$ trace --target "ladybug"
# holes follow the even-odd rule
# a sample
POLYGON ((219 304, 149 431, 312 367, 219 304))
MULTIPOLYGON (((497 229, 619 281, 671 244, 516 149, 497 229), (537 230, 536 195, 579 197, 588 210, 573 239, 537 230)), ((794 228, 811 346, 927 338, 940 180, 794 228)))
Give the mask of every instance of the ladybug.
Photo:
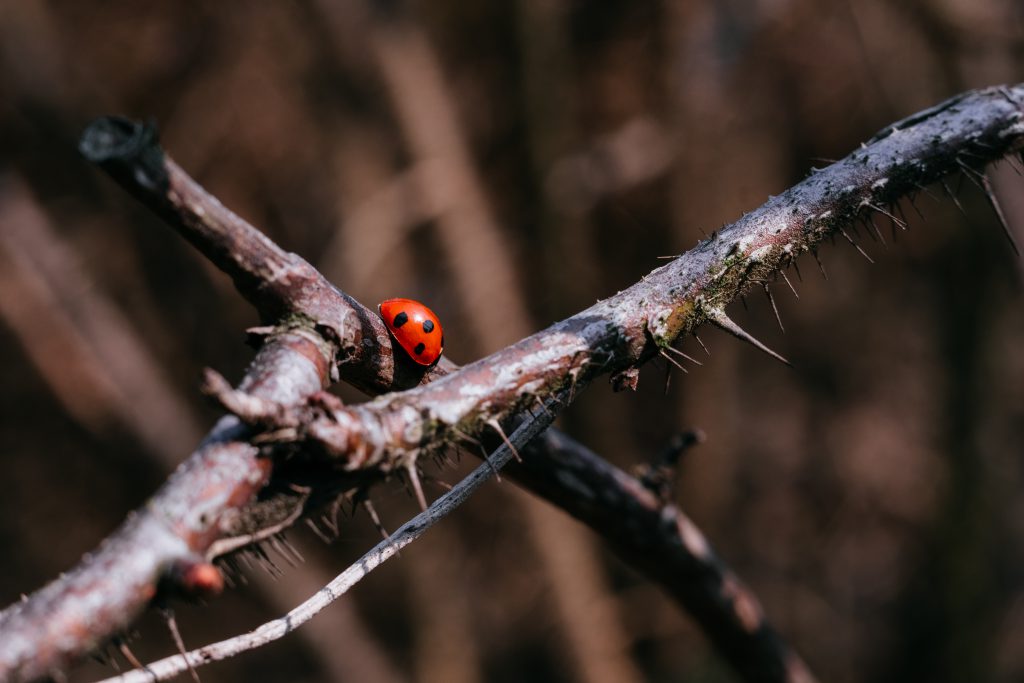
POLYGON ((444 340, 442 328, 438 317, 426 306, 418 301, 402 298, 395 298, 382 301, 377 308, 387 328, 397 342, 418 365, 430 366, 437 362, 443 351, 444 340))

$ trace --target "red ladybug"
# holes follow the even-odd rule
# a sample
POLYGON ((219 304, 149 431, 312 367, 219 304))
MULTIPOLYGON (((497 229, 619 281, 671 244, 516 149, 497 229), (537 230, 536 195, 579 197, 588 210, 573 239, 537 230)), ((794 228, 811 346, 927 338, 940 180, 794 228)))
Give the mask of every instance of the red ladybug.
POLYGON ((442 354, 444 342, 442 327, 438 318, 428 307, 417 301, 403 298, 387 299, 379 304, 378 309, 385 325, 398 343, 416 363, 425 366, 434 365, 442 354))

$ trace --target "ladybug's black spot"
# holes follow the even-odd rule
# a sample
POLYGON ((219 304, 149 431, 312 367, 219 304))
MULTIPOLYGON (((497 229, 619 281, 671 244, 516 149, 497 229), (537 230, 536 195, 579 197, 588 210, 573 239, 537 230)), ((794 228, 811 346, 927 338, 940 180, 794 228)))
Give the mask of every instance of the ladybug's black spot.
POLYGON ((425 345, 422 341, 415 346, 414 351, 415 355, 420 355, 424 352, 425 348, 425 345))
POLYGON ((395 328, 399 328, 405 324, 408 320, 408 315, 403 311, 396 315, 393 321, 393 325, 395 328))
POLYGON ((424 333, 431 333, 434 329, 434 323, 430 320, 425 320, 422 324, 422 328, 424 333))

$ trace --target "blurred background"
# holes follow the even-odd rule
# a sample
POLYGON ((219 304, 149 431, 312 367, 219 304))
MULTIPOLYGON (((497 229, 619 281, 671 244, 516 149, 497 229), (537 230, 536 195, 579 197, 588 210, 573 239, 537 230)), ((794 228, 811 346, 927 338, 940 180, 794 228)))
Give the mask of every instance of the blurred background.
MULTIPOLYGON (((668 2, 524 0, 502 3, 309 0, 235 3, 51 2, 0 0, 0 465, 0 602, 8 604, 70 567, 152 493, 216 418, 195 390, 202 366, 238 379, 251 355, 242 331, 257 320, 226 279, 76 153, 77 136, 92 118, 111 113, 156 120, 170 155, 220 199, 368 306, 393 295, 423 299, 442 317, 451 359, 466 363, 615 293, 720 226, 848 152, 884 125, 968 88, 1021 80, 1024 69, 1024 7, 1016 0, 747 0, 668 2)), ((604 382, 593 385, 560 420, 566 431, 625 469, 648 460, 682 428, 702 428, 708 439, 681 464, 678 500, 763 602, 769 617, 823 681, 1009 681, 1024 678, 1024 329, 1021 266, 976 187, 953 178, 964 215, 938 190, 901 207, 912 227, 896 235, 880 224, 885 246, 860 230, 872 266, 844 241, 821 250, 826 282, 809 256, 789 273, 800 300, 782 283, 773 287, 785 334, 760 291, 729 313, 795 364, 790 370, 712 329, 700 333, 712 356, 666 386, 662 360, 645 366, 637 393, 613 394, 604 382)), ((674 602, 606 551, 589 531, 507 483, 490 483, 472 501, 303 629, 278 643, 202 670, 203 681, 732 681, 733 675, 674 602)), ((281 576, 253 567, 209 607, 179 607, 179 621, 188 647, 244 632, 292 608, 379 539, 361 512, 327 545, 303 527, 289 535, 306 560, 293 567, 271 550, 281 576)), ((1024 179, 1005 163, 992 176, 1010 223, 1024 244, 1024 179)), ((144 661, 174 651, 162 622, 149 615, 131 646, 144 661)), ((417 508, 397 484, 373 493, 387 527, 395 528, 417 508)), ((73 682, 110 675, 111 669, 90 661, 71 673, 73 682)), ((453 483, 462 471, 448 468, 436 475, 453 483)))

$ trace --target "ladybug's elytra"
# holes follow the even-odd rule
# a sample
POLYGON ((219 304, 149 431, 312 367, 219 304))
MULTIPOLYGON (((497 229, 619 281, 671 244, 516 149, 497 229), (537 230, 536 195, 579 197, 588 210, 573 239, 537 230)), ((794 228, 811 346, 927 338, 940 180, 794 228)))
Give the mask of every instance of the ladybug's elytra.
POLYGON ((434 365, 442 354, 444 342, 442 327, 438 318, 428 307, 418 301, 402 298, 395 298, 382 301, 377 308, 387 328, 398 343, 416 363, 426 366, 434 365))

